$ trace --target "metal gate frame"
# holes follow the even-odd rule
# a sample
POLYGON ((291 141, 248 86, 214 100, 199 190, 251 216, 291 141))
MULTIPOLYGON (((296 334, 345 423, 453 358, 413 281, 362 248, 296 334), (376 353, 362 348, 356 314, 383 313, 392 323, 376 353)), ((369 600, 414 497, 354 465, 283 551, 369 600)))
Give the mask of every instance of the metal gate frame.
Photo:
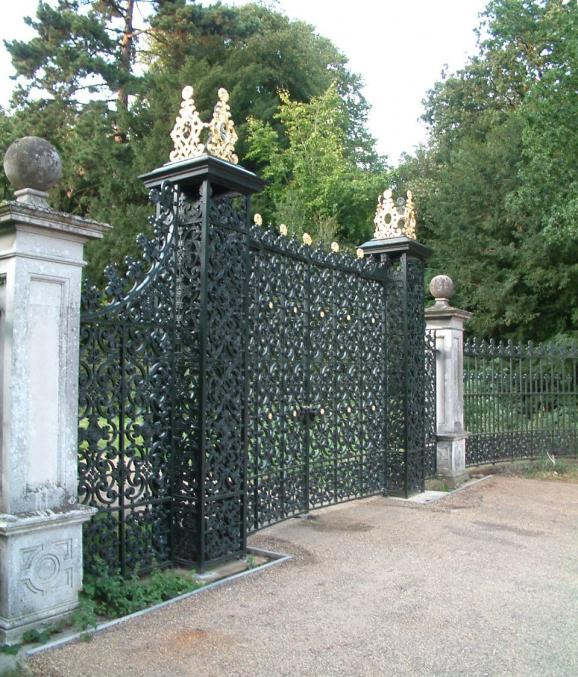
MULTIPOLYGON (((384 372, 386 385, 379 401, 360 401, 360 408, 378 406, 387 422, 385 432, 373 432, 377 446, 382 442, 386 468, 382 491, 406 495, 423 489, 425 474, 425 369, 423 295, 423 262, 429 251, 414 241, 403 238, 365 243, 365 260, 339 256, 278 239, 276 234, 249 227, 250 195, 264 185, 253 173, 213 157, 206 156, 161 167, 142 178, 157 205, 153 240, 142 239, 143 262, 129 262, 127 281, 109 271, 108 300, 95 292, 85 291, 81 330, 79 499, 100 509, 85 531, 86 564, 95 571, 105 565, 126 574, 158 565, 195 563, 197 567, 245 553, 249 519, 248 452, 251 430, 249 402, 252 252, 278 250, 316 271, 340 271, 361 286, 379 284, 384 293, 384 311, 387 350, 357 345, 361 384, 384 372)), ((306 434, 311 435, 311 419, 319 402, 304 400, 299 413, 307 417, 306 434)), ((370 493, 358 490, 333 493, 336 500, 370 493)), ((361 328, 371 314, 371 308, 356 309, 361 328)), ((310 282, 309 304, 324 303, 310 282)), ((365 411, 359 414, 360 435, 369 429, 365 411)), ((326 504, 324 497, 312 505, 326 504)))

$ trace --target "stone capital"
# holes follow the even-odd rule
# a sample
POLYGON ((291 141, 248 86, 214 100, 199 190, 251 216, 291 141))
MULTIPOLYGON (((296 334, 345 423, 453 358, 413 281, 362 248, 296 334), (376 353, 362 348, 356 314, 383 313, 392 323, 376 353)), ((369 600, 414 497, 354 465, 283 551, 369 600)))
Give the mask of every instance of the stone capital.
POLYGON ((464 322, 472 318, 473 314, 467 311, 449 306, 447 303, 438 301, 432 306, 425 309, 425 316, 428 327, 439 329, 447 328, 452 329, 463 328, 464 322))
POLYGON ((84 243, 94 239, 100 239, 111 227, 110 225, 28 203, 16 201, 0 203, 0 233, 17 229, 24 229, 41 234, 48 237, 62 237, 71 239, 84 243))

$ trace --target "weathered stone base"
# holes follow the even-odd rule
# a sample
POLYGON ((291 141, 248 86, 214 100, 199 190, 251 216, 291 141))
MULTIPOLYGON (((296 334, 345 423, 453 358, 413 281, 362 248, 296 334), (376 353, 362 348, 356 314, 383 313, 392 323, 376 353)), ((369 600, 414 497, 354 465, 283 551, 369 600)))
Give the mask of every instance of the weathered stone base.
POLYGON ((17 643, 27 630, 47 625, 65 618, 78 605, 78 593, 82 585, 82 523, 89 519, 96 510, 83 506, 76 506, 70 509, 59 511, 48 510, 16 515, 0 514, 0 643, 9 644, 17 643))
POLYGON ((465 442, 467 435, 465 434, 453 435, 437 435, 437 477, 444 480, 452 489, 466 481, 470 477, 465 465, 465 442))
MULTIPOLYGON (((450 476, 437 475, 435 482, 442 484, 445 487, 453 490, 457 488, 462 485, 470 479, 470 474, 466 471, 462 475, 450 476)), ((426 488, 435 489, 439 489, 439 487, 433 485, 426 488)), ((445 488, 442 490, 446 490, 445 488)))

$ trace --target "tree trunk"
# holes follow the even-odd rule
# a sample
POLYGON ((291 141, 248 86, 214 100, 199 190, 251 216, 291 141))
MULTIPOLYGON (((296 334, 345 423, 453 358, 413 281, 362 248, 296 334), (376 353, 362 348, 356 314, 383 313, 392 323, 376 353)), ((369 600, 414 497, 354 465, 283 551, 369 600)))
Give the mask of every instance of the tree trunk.
MULTIPOLYGON (((127 0, 125 8, 122 15, 124 22, 119 58, 119 68, 122 78, 128 80, 132 72, 132 68, 134 53, 134 42, 135 38, 133 21, 134 11, 136 0, 127 0)), ((122 119, 124 113, 128 112, 128 94, 125 83, 121 81, 121 84, 117 92, 117 111, 122 119)), ((122 123, 119 125, 117 120, 115 131, 115 141, 123 144, 126 140, 126 133, 122 128, 122 123)))

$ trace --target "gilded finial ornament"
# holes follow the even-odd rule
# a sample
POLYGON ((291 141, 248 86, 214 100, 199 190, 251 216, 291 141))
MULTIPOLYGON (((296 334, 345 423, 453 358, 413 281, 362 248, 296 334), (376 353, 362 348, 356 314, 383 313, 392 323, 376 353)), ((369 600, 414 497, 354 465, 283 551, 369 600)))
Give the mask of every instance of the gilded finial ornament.
POLYGON ((364 250, 360 248, 357 248, 356 251, 357 258, 362 259, 364 258, 365 254, 364 255, 364 250))
POLYGON ((205 125, 201 120, 195 105, 193 97, 193 87, 187 86, 182 89, 182 101, 180 111, 170 135, 173 142, 174 148, 169 157, 172 162, 196 157, 205 154, 205 146, 201 142, 201 134, 205 125))
POLYGON ((219 100, 215 106, 212 120, 209 124, 202 121, 196 108, 193 97, 194 89, 190 86, 185 86, 182 91, 182 101, 180 110, 170 135, 173 142, 174 147, 169 156, 171 162, 190 159, 207 154, 220 158, 234 164, 238 164, 238 158, 235 152, 235 144, 238 139, 234 123, 231 117, 228 91, 222 87, 218 91, 219 100), (202 143, 201 137, 207 133, 208 129, 208 138, 206 144, 202 143))
POLYGON ((235 148, 235 144, 238 139, 234 123, 231 117, 230 108, 228 103, 229 95, 226 89, 220 88, 218 91, 219 100, 215 106, 212 121, 208 124, 209 134, 209 139, 207 143, 207 152, 234 164, 238 164, 238 157, 234 152, 235 148))
POLYGON ((288 235, 288 229, 287 225, 283 224, 282 223, 279 227, 280 236, 281 235, 285 237, 288 235))
POLYGON ((303 243, 308 246, 311 246, 312 242, 313 241, 311 236, 307 233, 304 233, 303 236, 303 243))
POLYGON ((258 213, 257 212, 254 216, 254 224, 258 226, 262 226, 263 225, 263 221, 262 216, 258 213))
POLYGON ((379 196, 377 208, 374 221, 375 226, 374 239, 385 239, 401 237, 407 237, 412 239, 416 239, 416 223, 415 206, 412 192, 407 190, 407 199, 399 198, 395 203, 391 189, 387 189, 379 196))
POLYGON ((334 253, 338 253, 340 249, 339 244, 339 243, 334 241, 334 242, 331 243, 331 251, 334 253))

